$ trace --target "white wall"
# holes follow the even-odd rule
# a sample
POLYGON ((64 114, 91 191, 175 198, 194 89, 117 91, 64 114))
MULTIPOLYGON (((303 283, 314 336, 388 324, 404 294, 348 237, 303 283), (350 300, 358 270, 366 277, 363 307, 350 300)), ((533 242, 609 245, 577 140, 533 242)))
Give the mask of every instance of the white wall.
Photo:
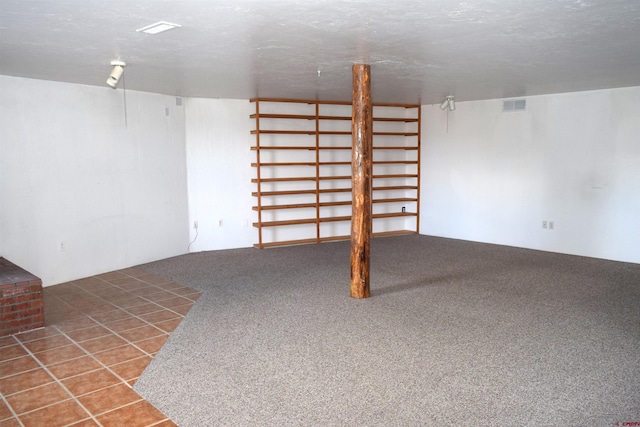
POLYGON ((184 143, 184 111, 174 97, 131 91, 126 93, 128 127, 125 127, 123 90, 0 76, 0 239, 0 255, 41 277, 45 286, 188 252, 188 232, 186 166, 184 143))
POLYGON ((253 188, 251 182, 253 175, 251 164, 254 160, 255 154, 249 150, 255 139, 250 133, 254 125, 250 116, 256 107, 247 100, 188 98, 186 102, 186 143, 188 178, 190 238, 193 242, 190 247, 191 252, 253 246, 257 241, 257 230, 250 224, 256 220, 252 209, 254 201, 251 195, 253 188), (193 225, 194 220, 198 222, 197 238, 193 225))
MULTIPOLYGON (((127 127, 121 90, 0 76, 0 254, 44 279, 45 286, 184 253, 249 246, 257 241, 251 182, 254 138, 251 134, 253 105, 247 100, 184 99, 184 106, 177 106, 175 97, 127 91, 127 127), (197 239, 192 222, 199 223, 197 239)), ((436 106, 423 106, 421 233, 640 263, 640 119, 640 88, 619 89, 530 97, 525 113, 501 113, 502 100, 458 102, 456 111, 448 115, 436 106), (543 230, 541 221, 555 221, 555 230, 543 230)))
POLYGON ((421 201, 421 233, 431 235, 516 246, 563 253, 640 263, 640 87, 527 97, 527 112, 502 113, 502 100, 458 102, 456 111, 448 114, 435 105, 423 106, 421 201), (542 229, 542 220, 554 221, 554 230, 542 229))

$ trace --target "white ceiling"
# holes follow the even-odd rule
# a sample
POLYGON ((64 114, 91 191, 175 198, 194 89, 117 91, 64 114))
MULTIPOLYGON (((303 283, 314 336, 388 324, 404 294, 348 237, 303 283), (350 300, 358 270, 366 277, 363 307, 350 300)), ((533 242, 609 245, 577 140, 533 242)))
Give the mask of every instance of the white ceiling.
POLYGON ((104 86, 114 58, 126 61, 125 88, 186 97, 234 98, 271 97, 334 100, 351 100, 351 67, 353 63, 371 63, 373 102, 402 102, 439 103, 446 94, 454 94, 458 101, 509 97, 640 85, 640 0, 181 0, 0 0, 0 74, 104 86), (135 31, 160 19, 179 24, 183 27, 153 36, 135 31))

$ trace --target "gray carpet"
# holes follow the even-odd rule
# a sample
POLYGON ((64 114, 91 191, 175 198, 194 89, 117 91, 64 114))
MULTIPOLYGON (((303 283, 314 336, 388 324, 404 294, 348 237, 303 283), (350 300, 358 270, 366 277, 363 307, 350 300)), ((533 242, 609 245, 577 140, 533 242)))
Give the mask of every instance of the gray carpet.
POLYGON ((133 388, 181 426, 564 426, 614 426, 616 422, 640 421, 640 265, 431 237, 414 235, 375 239, 372 243, 371 298, 364 300, 349 299, 349 242, 341 242, 263 250, 245 249, 196 253, 148 264, 141 267, 205 292, 133 388))

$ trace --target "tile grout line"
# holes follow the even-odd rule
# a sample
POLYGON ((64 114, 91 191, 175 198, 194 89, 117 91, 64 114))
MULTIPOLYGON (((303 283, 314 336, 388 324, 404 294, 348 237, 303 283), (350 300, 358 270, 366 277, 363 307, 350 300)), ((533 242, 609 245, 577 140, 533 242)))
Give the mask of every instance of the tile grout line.
POLYGON ((3 421, 14 419, 18 422, 21 427, 24 427, 24 425, 17 414, 16 413, 13 408, 6 399, 4 395, 0 392, 0 398, 1 396, 2 400, 12 415, 12 417, 5 418, 3 421))
MULTIPOLYGON (((174 318, 165 320, 168 321, 179 319, 181 322, 186 316, 171 309, 160 305, 157 302, 149 300, 141 296, 135 295, 160 308, 159 310, 139 315, 132 313, 126 308, 122 308, 106 300, 103 300, 118 309, 124 311, 130 316, 144 323, 146 325, 135 328, 128 329, 123 332, 140 328, 147 326, 151 326, 159 332, 163 335, 170 336, 173 331, 169 332, 159 327, 155 324, 141 317, 145 315, 154 313, 165 310, 170 312, 177 316, 174 318)), ((97 324, 83 328, 68 332, 80 331, 84 329, 88 329, 92 327, 99 326, 103 327, 108 330, 113 334, 124 340, 129 344, 134 346, 148 356, 153 358, 152 354, 137 346, 130 340, 124 337, 110 327, 102 321, 95 319, 91 314, 83 314, 83 316, 87 317, 97 324)), ((78 346, 82 347, 79 342, 72 338, 64 331, 55 325, 51 325, 62 335, 78 346)), ((101 297, 88 291, 84 291, 94 296, 101 299, 101 297)), ((101 337, 90 338, 84 341, 103 338, 101 337)), ((197 301, 191 301, 191 308, 195 303, 197 301)), ((31 341, 35 341, 46 338, 46 337, 33 340, 31 341)), ((117 320, 109 323, 116 323, 119 321, 117 320)), ((19 339, 15 341, 22 343, 19 339)), ((162 323, 166 321, 156 322, 158 323, 162 323)), ((138 341, 144 341, 143 339, 138 341)), ((181 295, 173 294, 179 296, 181 295)), ((156 338, 153 337, 149 339, 156 338)), ((15 358, 22 357, 19 356, 15 358)), ((106 351, 111 349, 107 349, 106 351)))
MULTIPOLYGON (((141 401, 148 401, 144 397, 140 396, 126 380, 119 375, 108 366, 103 363, 99 360, 90 352, 83 347, 77 342, 72 338, 67 335, 64 331, 62 331, 56 327, 60 333, 68 339, 83 351, 101 366, 120 380, 122 384, 126 386, 138 395, 139 399, 135 401, 127 403, 126 405, 117 406, 99 414, 94 416, 91 412, 87 410, 92 417, 98 424, 98 425, 103 426, 95 417, 101 416, 122 408, 132 405, 141 401)), ((98 392, 117 385, 119 384, 113 384, 105 387, 94 390, 88 393, 83 394, 82 396, 98 392)), ((164 422, 170 419, 164 413, 154 406, 154 408, 159 410, 158 411, 166 418, 158 422, 164 422)), ((90 372, 94 372, 99 369, 95 369, 91 371, 69 377, 71 378, 86 374, 90 372)), ((100 326, 106 327, 102 323, 98 322, 100 326)), ((119 336, 119 338, 124 339, 131 344, 128 340, 119 336)), ((117 335, 117 333, 108 329, 113 333, 117 335)), ((153 356, 149 356, 152 358, 153 360, 153 356)), ((118 346, 114 348, 119 348, 118 346)), ((84 408, 84 405, 81 406, 84 408)))
MULTIPOLYGON (((77 342, 56 326, 52 325, 60 334, 71 341, 73 345, 80 348, 86 355, 98 363, 101 367, 101 368, 79 374, 65 378, 65 380, 103 369, 114 375, 120 382, 122 384, 126 386, 139 396, 138 400, 116 407, 97 415, 95 415, 84 406, 78 399, 80 397, 70 392, 68 388, 62 384, 62 380, 58 379, 54 374, 47 369, 45 365, 36 358, 34 353, 32 353, 21 343, 22 347, 29 352, 29 354, 39 365, 43 367, 48 374, 53 378, 58 385, 62 386, 67 393, 72 397, 65 400, 73 400, 83 408, 96 423, 100 426, 103 426, 97 419, 97 417, 125 407, 141 401, 147 401, 143 397, 139 395, 127 381, 109 367, 96 358, 94 354, 85 349, 77 342)), ((52 406, 63 401, 59 401, 24 413, 22 415, 34 412, 40 409, 52 406)), ((102 388, 97 389, 83 395, 82 396, 90 394, 118 385, 119 384, 113 384, 102 388)), ((157 423, 170 420, 165 414, 160 411, 165 418, 157 423)), ((140 349, 147 356, 154 358, 143 350, 140 349)), ((101 322, 96 322, 101 326, 106 327, 101 322)), ((108 328, 115 336, 117 333, 108 328)), ((134 344, 127 340, 119 336, 130 344, 134 344)), ((78 359, 86 356, 81 356, 70 360, 78 359)), ((69 425, 74 425, 77 421, 69 425)), ((19 419, 17 415, 15 417, 19 419)))
MULTIPOLYGON (((155 357, 143 349, 139 347, 134 343, 123 337, 113 330, 103 324, 99 325, 103 327, 108 330, 114 335, 126 341, 127 344, 105 350, 103 351, 107 351, 123 347, 130 345, 144 353, 144 355, 149 357, 153 359, 155 357)), ((103 363, 98 360, 99 363, 106 367, 103 363)), ((165 335, 169 336, 169 334, 163 331, 165 335)), ((82 349, 87 352, 89 351, 87 350, 82 349)), ((95 354, 100 353, 99 351, 95 354)), ((120 363, 127 362, 124 361, 120 363)), ((101 337, 96 339, 103 338, 101 337)), ((119 379, 120 378, 118 374, 119 379)), ((96 319, 91 319, 94 320, 96 319)), ((138 319, 141 320, 143 319, 138 319)), ((82 344, 77 344, 80 345, 82 344)), ((132 360, 134 359, 129 359, 132 360)))
MULTIPOLYGON (((119 286, 112 283, 108 280, 97 276, 92 276, 99 280, 103 281, 111 286, 115 286, 122 291, 144 300, 148 303, 156 305, 160 309, 156 311, 166 310, 170 311, 179 316, 182 320, 185 316, 169 308, 162 306, 158 302, 150 300, 146 298, 142 295, 134 294, 119 286)), ((135 277, 127 274, 128 273, 122 273, 130 278, 138 280, 142 283, 145 283, 151 287, 155 288, 155 289, 171 293, 176 297, 180 297, 191 301, 192 305, 196 303, 197 299, 193 300, 184 296, 162 288, 160 288, 156 285, 141 281, 135 277)), ((100 295, 96 294, 89 290, 82 290, 85 292, 113 306, 117 309, 123 310, 135 317, 146 322, 145 320, 140 318, 136 315, 132 313, 130 313, 128 309, 118 306, 112 302, 103 298, 100 295)), ((198 298, 202 295, 202 291, 195 290, 194 294, 196 293, 198 294, 198 298)), ((169 283, 174 282, 171 280, 162 283, 169 283)), ((186 286, 182 285, 183 288, 189 288, 186 286)), ((154 312, 145 313, 145 314, 150 314, 154 312)), ((127 307, 132 308, 137 306, 127 307)))
MULTIPOLYGON (((136 276, 126 273, 118 272, 123 275, 123 279, 129 278, 134 279, 146 285, 150 288, 151 293, 158 291, 164 292, 173 295, 159 301, 154 301, 149 299, 142 295, 132 293, 124 288, 111 282, 107 279, 96 276, 91 276, 113 287, 127 296, 137 297, 144 301, 140 305, 147 304, 152 304, 159 309, 139 315, 134 314, 127 310, 138 306, 134 306, 126 308, 119 306, 111 301, 106 299, 90 290, 85 289, 79 284, 73 283, 73 288, 79 292, 69 292, 68 295, 73 295, 86 296, 97 299, 111 306, 116 310, 121 310, 127 313, 129 317, 143 322, 145 326, 150 326, 162 334, 149 339, 166 336, 167 338, 172 334, 173 330, 167 331, 139 316, 154 313, 165 310, 172 313, 178 317, 156 322, 157 323, 168 322, 174 320, 179 320, 178 324, 187 316, 162 305, 162 301, 177 297, 190 301, 189 311, 200 297, 204 291, 194 289, 189 295, 197 296, 197 298, 190 297, 176 293, 169 289, 162 288, 157 284, 153 284, 140 279, 136 276)), ((79 401, 79 397, 72 393, 62 382, 62 380, 52 373, 44 363, 40 361, 30 349, 26 345, 29 341, 24 343, 13 336, 13 339, 27 352, 27 356, 34 360, 53 380, 52 382, 60 386, 70 397, 70 398, 39 407, 35 409, 25 412, 21 415, 29 414, 36 411, 67 401, 72 400, 82 408, 87 413, 89 417, 72 423, 76 423, 81 421, 85 421, 90 418, 100 426, 103 426, 92 413, 79 401)), ((65 379, 71 378, 104 369, 116 377, 120 382, 129 388, 134 389, 132 385, 108 366, 96 358, 94 354, 84 348, 80 343, 73 339, 64 331, 55 325, 51 325, 59 334, 69 340, 71 344, 78 348, 87 356, 103 367, 71 376, 65 379)), ((128 359, 114 364, 113 366, 143 357, 147 357, 153 360, 155 354, 157 354, 160 350, 152 354, 143 349, 130 340, 125 338, 106 324, 97 320, 91 314, 86 314, 83 310, 79 310, 83 315, 76 318, 86 317, 97 324, 93 326, 99 326, 104 328, 109 331, 112 335, 124 340, 127 344, 109 349, 103 351, 107 351, 130 345, 143 353, 143 355, 132 359, 128 359)), ((13 417, 20 425, 24 427, 24 424, 4 395, 2 395, 2 399, 8 408, 13 417)), ((148 402, 133 390, 140 399, 112 409, 100 414, 102 415, 127 406, 143 401, 148 402)), ((148 427, 154 426, 172 420, 160 411, 165 418, 149 425, 148 427)), ((168 278, 167 281, 160 284, 171 283, 176 283, 180 289, 189 288, 168 278)), ((56 298, 69 307, 74 307, 58 295, 50 295, 56 298)), ((103 388, 86 393, 86 395, 118 385, 114 384, 103 388)), ((86 356, 81 356, 58 362, 62 363, 81 358, 86 356)), ((13 394, 35 389, 45 385, 42 385, 28 389, 13 394)), ((156 276, 151 273, 143 272, 140 276, 147 274, 164 279, 160 276, 156 276)), ((34 370, 39 368, 35 368, 15 374, 16 375, 34 370)), ((189 303, 187 303, 175 307, 180 307, 189 305, 189 303)), ((132 328, 121 332, 136 329, 138 328, 132 328)), ((10 360, 26 356, 19 356, 10 360)), ((9 377, 13 375, 8 375, 4 377, 9 377)), ((37 339, 46 339, 47 337, 37 339)), ((151 406, 158 410, 152 404, 151 406)), ((93 327, 89 325, 87 328, 93 327)), ((77 330, 87 329, 81 328, 77 330)), ((97 351, 95 354, 101 353, 97 351)), ((31 341, 38 341, 36 339, 31 341)), ((110 323, 118 322, 116 321, 110 323)))
MULTIPOLYGON (((44 370, 47 374, 51 376, 55 383, 61 387, 71 396, 68 400, 72 400, 82 408, 88 415, 98 426, 103 426, 94 416, 77 398, 62 382, 62 381, 49 370, 46 365, 39 360, 21 341, 20 344, 23 348, 44 370)), ((62 400, 64 401, 59 401, 52 404, 43 406, 38 408, 31 411, 26 412, 22 415, 30 413, 65 401, 67 400, 62 400)), ((54 326, 60 333, 60 331, 54 324, 54 326)), ((77 422, 84 420, 87 418, 76 421, 77 422)), ((75 344, 75 340, 71 342, 75 344)), ((20 419, 21 425, 22 423, 20 419)))
MULTIPOLYGON (((81 356, 63 361, 62 363, 73 360, 88 356, 96 362, 102 367, 100 368, 74 375, 64 379, 64 380, 97 371, 101 369, 104 369, 115 376, 121 383, 132 389, 134 388, 122 377, 108 366, 95 357, 94 354, 82 347, 80 343, 68 336, 66 332, 59 329, 56 325, 50 326, 58 331, 61 336, 63 336, 71 342, 71 344, 79 348, 87 356, 81 356)), ((91 416, 93 420, 97 422, 92 413, 78 401, 77 397, 80 397, 70 392, 70 391, 62 382, 62 380, 52 373, 35 355, 24 343, 14 337, 14 338, 22 348, 26 351, 28 356, 35 360, 37 364, 45 370, 54 380, 54 382, 63 387, 63 388, 71 397, 71 398, 40 407, 26 412, 22 415, 37 411, 37 410, 48 407, 67 400, 73 400, 77 403, 91 416)), ((144 353, 144 355, 153 359, 154 356, 150 354, 125 338, 119 335, 119 334, 100 322, 99 322, 94 319, 91 320, 95 321, 100 326, 104 327, 109 330, 112 334, 117 336, 144 353)), ((129 404, 138 402, 142 400, 146 400, 142 396, 138 395, 140 399, 136 401, 111 410, 104 413, 106 413, 119 408, 130 405, 129 404)), ((19 419, 18 416, 10 405, 9 405, 7 400, 7 405, 16 418, 19 419)), ((89 394, 114 386, 112 385, 98 389, 86 394, 89 394)), ((18 393, 34 389, 41 386, 37 386, 11 394, 18 394, 18 393)), ((166 331, 162 331, 164 335, 169 335, 166 331)), ((125 346, 113 347, 116 348, 124 347, 125 346)), ((128 362, 128 360, 121 362, 122 363, 128 362)), ((33 370, 25 371, 23 372, 28 372, 33 370)), ((15 375, 23 373, 21 372, 15 375)), ((108 349, 107 351, 112 349, 108 349)))
MULTIPOLYGON (((90 276, 118 289, 123 292, 142 299, 149 303, 153 304, 159 308, 155 311, 168 310, 184 318, 184 316, 170 309, 159 304, 158 302, 150 300, 141 295, 135 294, 117 285, 112 283, 108 280, 97 276, 90 276)), ((126 310, 128 312, 126 308, 121 307, 95 293, 90 290, 84 289, 80 286, 75 284, 73 286, 83 293, 96 298, 114 307, 114 309, 126 310)), ((125 273, 121 273, 129 277, 156 289, 157 290, 167 292, 172 294, 174 298, 177 297, 183 298, 191 301, 192 305, 197 301, 169 290, 161 288, 157 285, 145 282, 125 273)), ((183 288, 193 289, 170 280, 162 283, 171 283, 171 282, 179 284, 183 288)), ((194 290, 193 294, 198 294, 198 299, 201 295, 203 291, 194 290)), ((73 306, 64 301, 62 298, 58 297, 60 300, 71 308, 73 308, 73 306)), ((145 313, 146 314, 150 314, 153 312, 145 313)), ((137 306, 127 307, 132 308, 137 306)))
MULTIPOLYGON (((94 354, 82 347, 80 343, 77 342, 70 337, 63 331, 62 331, 56 327, 60 332, 64 336, 72 342, 76 346, 80 348, 87 356, 91 358, 96 362, 104 369, 115 376, 126 385, 130 388, 132 388, 124 378, 123 378, 109 367, 96 358, 94 354)), ((69 377, 71 378, 99 370, 97 369, 69 377)), ((114 347, 115 348, 119 348, 124 346, 114 347)), ((98 391, 103 389, 93 390, 98 391)), ((110 330, 114 334, 116 333, 110 330)), ((106 389, 111 386, 107 386, 106 389)), ((73 358, 69 360, 74 360, 73 358)), ((108 349, 107 351, 112 349, 108 349)))
MULTIPOLYGON (((104 281, 110 285, 116 287, 120 289, 124 292, 131 294, 159 307, 162 310, 168 310, 177 315, 181 322, 187 316, 162 306, 155 301, 150 300, 141 295, 133 294, 123 289, 119 286, 112 283, 107 280, 101 278, 97 278, 104 281)), ((123 310, 133 317, 160 331, 169 338, 169 337, 173 331, 169 332, 165 331, 148 321, 131 312, 126 308, 120 307, 116 308, 123 310)), ((101 326, 106 328, 119 337, 123 339, 136 348, 142 351, 145 355, 149 356, 152 361, 155 356, 150 354, 143 349, 139 347, 129 340, 123 337, 103 323, 96 320, 92 318, 92 320, 96 322, 101 326)), ((144 282, 157 289, 173 294, 174 296, 184 298, 191 301, 191 305, 190 310, 197 301, 175 293, 165 289, 160 288, 156 285, 151 284, 144 282)), ((147 427, 150 427, 161 424, 168 420, 173 423, 171 419, 164 414, 164 412, 160 411, 153 404, 152 406, 157 410, 165 416, 165 419, 152 424, 147 427)), ((120 273, 132 278, 139 280, 137 278, 126 273, 120 273)), ((199 291, 193 292, 198 294, 198 299, 202 295, 202 291, 199 291)), ((140 396, 143 401, 149 402, 141 396, 140 396)), ((166 283, 172 282, 172 280, 168 280, 166 283)), ((96 296, 101 299, 103 299, 99 296, 94 294, 96 296)), ((129 387, 135 392, 132 386, 129 387)), ((113 305, 116 305, 108 301, 106 301, 113 305)), ((128 381, 124 383, 128 385, 128 381)), ((183 288, 187 286, 182 285, 183 288)), ((149 312, 144 314, 150 314, 149 312)))
MULTIPOLYGON (((83 290, 83 291, 103 300, 113 306, 117 309, 122 310, 132 317, 145 323, 145 326, 150 326, 156 329, 164 335, 168 337, 172 334, 168 332, 160 328, 154 324, 142 318, 138 315, 132 313, 126 308, 120 307, 107 300, 105 300, 99 296, 89 291, 83 290)), ((119 333, 112 329, 107 324, 95 319, 92 315, 83 314, 88 318, 97 323, 97 325, 103 327, 108 330, 114 335, 115 335, 142 352, 147 356, 153 359, 154 355, 141 348, 134 343, 119 334, 119 333)), ((178 316, 176 319, 183 320, 185 316, 168 308, 162 306, 153 301, 147 299, 142 296, 132 294, 143 299, 149 303, 151 303, 159 307, 158 311, 167 310, 178 316)), ((90 355, 103 366, 107 367, 81 346, 81 344, 70 337, 63 331, 56 326, 57 330, 76 345, 80 347, 84 352, 90 355)), ((96 276, 92 276, 107 283, 112 286, 117 286, 112 284, 106 280, 96 276)), ((123 289, 120 289, 124 292, 131 293, 123 289)), ((192 307, 194 303, 197 301, 192 301, 192 307)), ((155 312, 145 313, 146 314, 151 314, 155 312)), ((173 319, 169 319, 166 321, 175 320, 173 319)), ((98 337, 93 339, 98 339, 102 337, 98 337)), ((110 348, 104 351, 112 350, 110 348)), ((120 378, 120 375, 115 374, 120 378)), ((155 287, 155 285, 149 285, 155 287)), ((116 321, 110 323, 116 323, 116 321)), ((87 329, 86 327, 81 329, 87 329)), ((179 296, 181 295, 173 294, 179 296)), ((87 328, 93 327, 91 326, 87 328)))
MULTIPOLYGON (((90 291, 86 290, 85 292, 104 301, 120 310, 124 311, 133 318, 141 321, 147 325, 153 327, 164 334, 160 336, 165 336, 169 337, 173 331, 169 332, 163 330, 152 323, 131 312, 126 308, 120 307, 113 303, 90 291)), ((63 331, 58 328, 55 328, 62 334, 85 352, 107 370, 112 373, 137 394, 131 385, 109 367, 103 363, 81 346, 81 344, 77 342, 70 337, 63 331)), ((153 360, 154 356, 138 346, 134 343, 122 336, 117 332, 112 329, 106 324, 97 320, 90 315, 85 315, 100 326, 110 331, 114 335, 122 339, 130 345, 139 350, 145 355, 149 357, 153 360)), ((160 310, 168 310, 177 315, 181 322, 185 316, 170 309, 162 306, 156 302, 148 299, 143 296, 131 293, 111 283, 107 280, 94 276, 95 277, 105 282, 111 286, 115 286, 122 291, 142 299, 157 306, 160 310)), ((157 425, 168 420, 174 422, 161 411, 158 411, 166 418, 152 425, 157 425)), ((190 299, 174 293, 170 291, 173 295, 190 300, 192 307, 196 301, 190 299)), ((148 284, 152 287, 166 292, 166 290, 159 288, 156 285, 148 284)), ((147 401, 147 400, 138 394, 141 400, 147 401)), ((196 293, 198 293, 198 298, 202 293, 201 291, 196 293)), ((138 402, 137 401, 124 406, 122 407, 138 402)), ((157 410, 158 410, 155 406, 151 405, 157 410)), ((115 408, 112 410, 119 409, 120 408, 115 408)), ((128 276, 133 278, 133 276, 126 275, 128 276)), ((108 411, 104 413, 111 412, 112 411, 108 411)), ((149 312, 144 314, 150 314, 149 312)), ((121 363, 127 362, 125 361, 121 363)))
MULTIPOLYGON (((13 416, 18 422, 21 427, 24 427, 24 425, 11 405, 10 405, 5 396, 4 393, 0 393, 0 398, 1 396, 2 400, 13 416)), ((12 338, 19 344, 20 344, 19 340, 14 336, 16 335, 11 335, 12 338)), ((14 358, 12 359, 8 359, 11 360, 16 359, 14 358)), ((9 419, 11 418, 6 418, 9 419)))

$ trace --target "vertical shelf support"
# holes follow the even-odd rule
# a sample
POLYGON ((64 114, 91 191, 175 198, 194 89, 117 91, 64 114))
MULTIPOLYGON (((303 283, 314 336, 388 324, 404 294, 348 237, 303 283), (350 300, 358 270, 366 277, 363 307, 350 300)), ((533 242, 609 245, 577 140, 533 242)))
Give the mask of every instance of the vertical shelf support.
POLYGON ((419 216, 420 208, 421 180, 421 106, 417 106, 417 156, 416 160, 417 162, 416 169, 417 179, 416 184, 417 188, 416 193, 416 212, 415 229, 416 233, 420 233, 420 214, 419 216))
POLYGON ((350 294, 352 298, 368 298, 370 294, 370 242, 372 230, 372 111, 370 91, 370 66, 363 64, 354 64, 352 71, 353 75, 352 104, 352 210, 351 233, 351 271, 350 294))
POLYGON ((260 119, 259 100, 255 100, 256 110, 255 121, 256 119, 256 165, 257 187, 257 205, 258 225, 259 223, 258 232, 259 241, 257 246, 262 249, 263 248, 262 223, 262 214, 261 191, 261 176, 260 141, 260 119))
POLYGON ((320 137, 319 130, 320 132, 319 111, 319 103, 315 102, 315 171, 316 197, 315 201, 316 205, 315 207, 316 211, 316 233, 317 243, 320 243, 321 239, 320 221, 320 147, 320 137))

